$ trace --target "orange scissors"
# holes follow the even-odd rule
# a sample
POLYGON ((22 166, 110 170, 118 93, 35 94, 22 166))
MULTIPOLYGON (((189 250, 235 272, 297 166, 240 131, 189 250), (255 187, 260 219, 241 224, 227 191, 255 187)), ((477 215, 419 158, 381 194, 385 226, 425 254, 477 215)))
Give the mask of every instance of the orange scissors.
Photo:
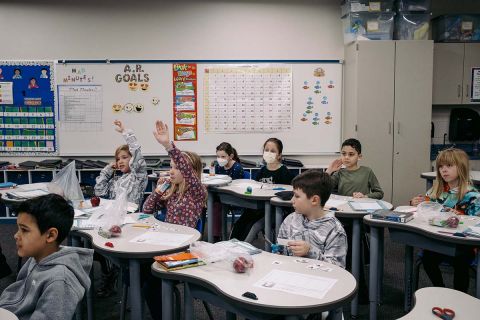
POLYGON ((453 310, 446 308, 445 308, 436 307, 432 308, 432 313, 441 319, 446 320, 451 320, 455 317, 455 313, 453 310))

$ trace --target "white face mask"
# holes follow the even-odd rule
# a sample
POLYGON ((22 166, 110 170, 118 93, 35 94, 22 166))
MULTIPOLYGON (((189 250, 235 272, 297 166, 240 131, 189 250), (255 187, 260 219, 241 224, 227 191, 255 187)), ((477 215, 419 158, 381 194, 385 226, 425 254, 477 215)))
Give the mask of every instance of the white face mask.
POLYGON ((217 162, 219 166, 224 167, 226 164, 227 166, 228 160, 228 159, 221 158, 217 158, 217 162))
POLYGON ((277 159, 277 154, 273 152, 265 151, 264 150, 263 157, 263 158, 267 164, 269 164, 274 163, 277 159))

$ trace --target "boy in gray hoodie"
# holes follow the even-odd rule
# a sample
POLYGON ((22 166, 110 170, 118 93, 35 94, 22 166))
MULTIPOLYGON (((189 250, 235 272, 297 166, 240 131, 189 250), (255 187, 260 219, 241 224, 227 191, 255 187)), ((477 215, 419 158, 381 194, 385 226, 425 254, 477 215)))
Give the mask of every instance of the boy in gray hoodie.
POLYGON ((314 170, 309 170, 294 178, 292 182, 294 197, 291 199, 295 212, 286 217, 281 226, 279 231, 278 238, 289 239, 287 253, 291 255, 316 259, 337 265, 345 268, 345 262, 347 250, 347 239, 346 234, 340 222, 334 217, 333 213, 324 212, 323 208, 331 193, 332 187, 332 181, 328 174, 314 170))
POLYGON ((18 230, 14 237, 16 242, 19 257, 30 257, 20 271, 16 282, 7 287, 0 296, 0 307, 8 310, 15 314, 20 320, 27 319, 33 320, 48 319, 63 320, 72 318, 78 304, 90 286, 89 274, 93 260, 93 250, 59 246, 68 234, 73 222, 74 210, 62 196, 50 194, 22 202, 16 209, 18 216, 17 222, 18 230))

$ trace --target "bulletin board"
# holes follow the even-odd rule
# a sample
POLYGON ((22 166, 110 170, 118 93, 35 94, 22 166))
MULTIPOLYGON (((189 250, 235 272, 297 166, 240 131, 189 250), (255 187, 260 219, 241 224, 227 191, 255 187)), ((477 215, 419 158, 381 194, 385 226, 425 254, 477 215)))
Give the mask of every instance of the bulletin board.
POLYGON ((338 61, 143 61, 112 61, 75 61, 59 62, 56 66, 57 92, 57 123, 59 134, 59 148, 61 156, 99 156, 112 155, 117 146, 124 143, 122 136, 114 130, 113 123, 115 119, 122 120, 126 127, 134 130, 145 155, 165 155, 165 151, 153 137, 154 123, 157 119, 165 121, 168 125, 172 139, 180 149, 193 151, 203 155, 213 155, 217 145, 224 141, 229 142, 235 147, 240 155, 261 155, 264 141, 271 137, 279 138, 284 143, 284 155, 316 154, 337 153, 341 142, 342 102, 342 64, 338 61))
POLYGON ((57 133, 55 119, 55 92, 54 61, 0 61, 0 150, 3 154, 15 156, 28 155, 58 155, 57 133))

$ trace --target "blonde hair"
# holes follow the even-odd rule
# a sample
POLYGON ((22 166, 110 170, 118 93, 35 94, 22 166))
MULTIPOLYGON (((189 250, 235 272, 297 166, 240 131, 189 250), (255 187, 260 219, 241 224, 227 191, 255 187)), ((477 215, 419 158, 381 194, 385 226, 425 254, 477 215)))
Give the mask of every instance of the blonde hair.
POLYGON ((457 166, 458 182, 458 191, 457 196, 458 200, 461 200, 467 192, 468 187, 471 183, 469 173, 470 175, 469 164, 469 158, 465 151, 458 149, 454 148, 450 148, 440 152, 436 159, 436 179, 433 185, 431 192, 431 197, 435 199, 439 198, 445 187, 445 183, 440 173, 440 167, 444 165, 457 166))
POLYGON ((126 144, 123 145, 121 145, 116 149, 115 154, 115 161, 119 160, 118 159, 118 156, 120 152, 124 151, 128 153, 131 157, 132 155, 130 151, 129 146, 126 144))
MULTIPOLYGON (((188 163, 192 166, 199 180, 201 180, 201 176, 203 168, 203 164, 199 155, 193 152, 187 151, 182 151, 182 155, 186 158, 188 163)), ((173 184, 166 193, 163 198, 165 200, 169 199, 175 192, 179 192, 180 196, 178 199, 182 198, 186 191, 188 187, 184 179, 181 183, 177 184, 173 184)))

